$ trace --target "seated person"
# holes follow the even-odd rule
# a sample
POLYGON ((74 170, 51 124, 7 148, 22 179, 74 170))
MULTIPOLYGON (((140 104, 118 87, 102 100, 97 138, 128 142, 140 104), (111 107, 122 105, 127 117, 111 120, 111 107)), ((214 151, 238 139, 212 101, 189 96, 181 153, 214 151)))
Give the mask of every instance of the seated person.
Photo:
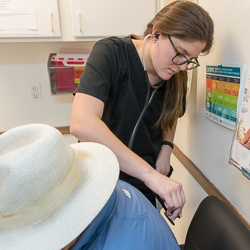
POLYGON ((69 145, 58 130, 48 125, 38 124, 18 126, 0 135, 0 250, 18 250, 22 249, 37 250, 69 250, 87 249, 98 250, 153 250, 170 250, 180 249, 170 228, 164 219, 142 193, 126 182, 118 180, 119 172, 119 164, 113 152, 105 146, 97 143, 86 142, 69 145))

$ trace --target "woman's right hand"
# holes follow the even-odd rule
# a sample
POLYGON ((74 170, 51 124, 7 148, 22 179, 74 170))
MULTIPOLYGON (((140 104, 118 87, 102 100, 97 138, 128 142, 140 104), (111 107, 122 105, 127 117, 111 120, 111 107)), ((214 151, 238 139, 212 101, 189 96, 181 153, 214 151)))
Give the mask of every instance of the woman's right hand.
POLYGON ((186 202, 182 184, 161 174, 154 170, 153 170, 144 181, 144 182, 151 190, 157 194, 162 198, 167 209, 166 213, 172 215, 172 220, 175 220, 177 216, 182 217, 182 209, 185 203, 186 202))

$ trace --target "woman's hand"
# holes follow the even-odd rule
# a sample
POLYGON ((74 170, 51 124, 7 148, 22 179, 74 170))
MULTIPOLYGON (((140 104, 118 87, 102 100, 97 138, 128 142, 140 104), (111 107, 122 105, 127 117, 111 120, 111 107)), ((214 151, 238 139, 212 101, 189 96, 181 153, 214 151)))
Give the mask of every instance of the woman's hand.
POLYGON ((167 214, 172 214, 172 220, 175 220, 177 216, 183 217, 182 216, 182 209, 186 201, 183 189, 182 184, 167 177, 157 172, 152 169, 153 173, 151 172, 148 176, 148 177, 144 182, 151 190, 157 194, 162 198, 167 209, 167 214))
POLYGON ((162 174, 166 176, 167 176, 170 170, 170 157, 172 152, 172 148, 170 146, 166 145, 162 145, 161 150, 160 150, 155 166, 156 164, 156 171, 157 171, 162 174))
POLYGON ((169 163, 165 164, 162 164, 156 163, 156 171, 157 171, 163 175, 167 176, 170 171, 170 165, 169 163))

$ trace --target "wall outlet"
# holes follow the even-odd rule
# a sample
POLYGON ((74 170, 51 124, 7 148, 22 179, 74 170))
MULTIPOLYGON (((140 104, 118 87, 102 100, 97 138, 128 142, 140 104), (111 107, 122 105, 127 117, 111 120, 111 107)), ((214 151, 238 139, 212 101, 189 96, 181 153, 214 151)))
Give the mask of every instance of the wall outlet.
POLYGON ((29 86, 31 101, 41 101, 42 99, 41 92, 41 88, 40 83, 30 83, 29 86))

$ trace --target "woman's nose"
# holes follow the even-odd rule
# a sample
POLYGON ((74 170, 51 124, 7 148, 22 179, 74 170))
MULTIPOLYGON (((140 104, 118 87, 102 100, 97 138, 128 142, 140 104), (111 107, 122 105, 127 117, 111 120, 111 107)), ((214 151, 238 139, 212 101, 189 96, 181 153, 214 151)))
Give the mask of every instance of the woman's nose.
POLYGON ((187 63, 180 65, 179 66, 180 70, 184 71, 185 70, 186 70, 188 62, 187 63))

